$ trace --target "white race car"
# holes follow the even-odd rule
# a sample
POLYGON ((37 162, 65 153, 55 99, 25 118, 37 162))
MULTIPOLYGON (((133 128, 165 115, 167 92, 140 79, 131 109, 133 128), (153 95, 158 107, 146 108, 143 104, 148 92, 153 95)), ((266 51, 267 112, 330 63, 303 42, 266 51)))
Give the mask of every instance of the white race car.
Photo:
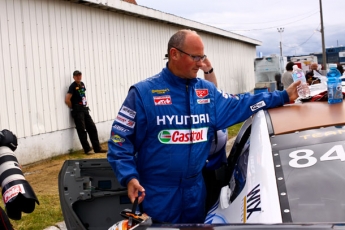
POLYGON ((217 202, 208 212, 205 223, 263 223, 267 224, 288 223, 334 223, 345 222, 345 198, 344 194, 345 188, 345 103, 331 105, 326 102, 309 102, 301 104, 294 104, 259 112, 245 122, 241 129, 228 159, 229 168, 231 177, 228 184, 222 188, 217 202))

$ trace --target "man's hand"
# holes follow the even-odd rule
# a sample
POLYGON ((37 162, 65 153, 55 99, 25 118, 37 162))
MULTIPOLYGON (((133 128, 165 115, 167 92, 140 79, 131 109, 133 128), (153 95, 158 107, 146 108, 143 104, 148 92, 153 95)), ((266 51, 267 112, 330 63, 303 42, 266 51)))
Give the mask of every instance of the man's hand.
POLYGON ((212 65, 208 58, 207 58, 202 62, 202 66, 199 68, 201 69, 205 72, 211 71, 210 70, 212 67, 212 65))
POLYGON ((298 87, 301 83, 301 81, 296 81, 298 82, 293 82, 286 90, 286 91, 288 94, 290 102, 293 102, 294 101, 299 97, 297 91, 297 85, 298 87))
POLYGON ((204 73, 204 79, 213 83, 217 88, 217 79, 214 71, 211 72, 213 73, 205 74, 205 72, 209 72, 212 68, 213 69, 212 65, 209 59, 207 58, 202 62, 202 66, 200 68, 204 73))
POLYGON ((70 108, 72 108, 72 104, 71 100, 72 94, 68 93, 67 93, 65 97, 65 101, 66 105, 70 108))
POLYGON ((1 131, 0 132, 0 147, 2 146, 6 146, 10 148, 13 151, 15 151, 18 145, 17 141, 17 137, 10 131, 6 129, 5 129, 1 131))
POLYGON ((142 187, 137 179, 132 179, 127 185, 128 193, 128 197, 129 197, 131 202, 134 203, 135 200, 138 195, 139 197, 138 201, 139 205, 144 199, 145 197, 145 189, 142 187), (139 193, 140 191, 141 193, 140 197, 139 194, 139 193))

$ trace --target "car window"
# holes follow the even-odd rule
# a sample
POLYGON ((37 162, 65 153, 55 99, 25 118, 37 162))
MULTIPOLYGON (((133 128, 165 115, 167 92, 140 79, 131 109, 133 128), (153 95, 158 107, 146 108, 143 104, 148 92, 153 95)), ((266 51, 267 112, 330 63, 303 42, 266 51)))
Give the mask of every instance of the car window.
POLYGON ((247 174, 248 156, 249 154, 250 140, 248 139, 244 146, 240 155, 235 165, 233 173, 229 183, 229 186, 232 192, 231 195, 230 200, 231 202, 236 199, 236 197, 240 194, 243 189, 246 182, 247 174))
POLYGON ((245 121, 242 126, 238 134, 227 159, 228 164, 228 168, 227 175, 225 175, 225 181, 230 181, 236 163, 240 155, 243 151, 245 144, 249 138, 251 133, 251 131, 252 117, 251 117, 245 121))

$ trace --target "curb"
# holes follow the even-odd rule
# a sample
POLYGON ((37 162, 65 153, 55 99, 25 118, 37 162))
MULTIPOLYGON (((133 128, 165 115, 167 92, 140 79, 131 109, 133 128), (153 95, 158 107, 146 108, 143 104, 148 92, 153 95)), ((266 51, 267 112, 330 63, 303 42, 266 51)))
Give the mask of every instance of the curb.
POLYGON ((67 228, 64 221, 60 222, 57 223, 53 226, 48 227, 42 230, 67 230, 67 228))

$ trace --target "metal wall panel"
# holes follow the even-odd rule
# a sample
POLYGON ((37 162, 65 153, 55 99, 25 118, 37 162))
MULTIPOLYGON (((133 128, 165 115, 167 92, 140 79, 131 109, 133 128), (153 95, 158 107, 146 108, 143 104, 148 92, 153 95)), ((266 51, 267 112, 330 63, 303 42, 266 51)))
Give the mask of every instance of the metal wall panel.
MULTIPOLYGON (((97 126, 101 142, 109 138, 110 126, 127 94, 129 87, 139 81, 159 73, 166 64, 165 56, 169 37, 178 30, 192 26, 194 22, 176 17, 176 21, 186 26, 170 24, 132 14, 125 14, 66 1, 54 0, 0 0, 0 129, 8 128, 18 135, 20 145, 17 151, 17 156, 22 164, 28 163, 65 153, 70 149, 81 148, 68 107, 63 102, 69 86, 73 81, 72 72, 77 69, 83 73, 83 79, 87 89, 86 93, 92 116, 97 126)), ((220 35, 198 31, 205 44, 205 52, 213 64, 218 80, 219 87, 229 93, 238 93, 254 89, 254 70, 255 44, 240 41, 220 35)), ((163 20, 171 20, 171 15, 152 12, 157 16, 161 15, 163 20)), ((198 76, 203 77, 202 70, 198 76)), ((132 6, 136 9, 141 6, 132 6)))
POLYGON ((58 111, 59 116, 59 120, 61 120, 61 126, 59 130, 65 129, 67 127, 71 127, 73 123, 71 116, 60 116, 63 114, 69 114, 67 106, 63 103, 65 96, 68 90, 69 85, 73 79, 72 76, 73 67, 75 66, 73 62, 70 58, 70 50, 72 50, 72 45, 69 40, 71 35, 70 26, 69 28, 70 21, 68 9, 71 7, 69 3, 57 1, 55 5, 56 19, 57 26, 58 32, 57 30, 58 35, 57 40, 59 40, 61 47, 58 46, 59 51, 60 49, 59 64, 60 72, 58 77, 60 78, 61 88, 60 94, 57 96, 57 100, 62 100, 59 102, 61 110, 58 111))
POLYGON ((53 130, 59 130, 65 128, 64 123, 65 119, 58 119, 59 111, 62 111, 65 106, 60 102, 63 100, 65 92, 64 87, 65 85, 62 81, 63 77, 63 68, 62 45, 62 39, 58 36, 61 36, 61 29, 62 27, 60 15, 60 8, 58 5, 49 3, 47 13, 48 11, 49 32, 49 36, 51 44, 49 48, 50 52, 46 55, 50 57, 51 63, 51 73, 47 73, 48 82, 50 82, 51 86, 51 91, 53 96, 51 99, 52 103, 50 112, 55 114, 52 120, 52 124, 53 130))
POLYGON ((5 38, 3 32, 8 27, 4 28, 7 16, 6 18, 5 12, 6 14, 6 7, 5 2, 0 2, 0 54, 0 94, 1 92, 0 101, 0 105, 1 109, 0 111, 4 111, 0 113, 0 126, 3 127, 5 123, 7 125, 4 127, 12 127, 9 123, 9 112, 7 108, 8 101, 7 98, 7 94, 9 94, 7 90, 10 88, 6 87, 7 82, 5 76, 5 70, 4 55, 9 52, 6 53, 6 49, 7 45, 6 44, 4 48, 4 45, 6 37, 5 38))
POLYGON ((6 113, 8 119, 2 121, 2 127, 8 128, 12 130, 17 130, 17 125, 15 121, 15 108, 14 91, 14 87, 12 75, 12 65, 10 56, 11 52, 11 36, 15 30, 11 33, 9 32, 9 28, 8 9, 7 11, 8 5, 12 2, 0 2, 0 21, 1 35, 2 57, 3 68, 2 71, 4 82, 4 91, 0 92, 2 94, 0 98, 4 98, 2 106, 3 113, 6 113))
POLYGON ((11 30, 11 37, 11 55, 12 77, 14 81, 14 90, 13 92, 15 100, 15 105, 17 130, 21 130, 19 134, 25 136, 30 135, 30 125, 28 113, 27 88, 27 79, 25 73, 25 65, 24 46, 22 36, 23 38, 23 18, 22 18, 20 2, 18 1, 14 1, 12 2, 8 2, 8 14, 9 24, 10 28, 15 28, 15 31, 11 30), (23 111, 18 113, 17 111, 23 111))

